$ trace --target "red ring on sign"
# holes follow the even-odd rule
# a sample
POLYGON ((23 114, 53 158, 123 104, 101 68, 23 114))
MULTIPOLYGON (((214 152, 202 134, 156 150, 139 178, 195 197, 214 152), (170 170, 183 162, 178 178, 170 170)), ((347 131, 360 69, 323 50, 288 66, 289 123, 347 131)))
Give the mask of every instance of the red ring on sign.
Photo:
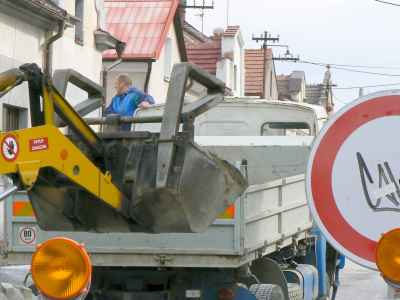
POLYGON ((337 242, 350 252, 368 261, 375 263, 375 253, 377 242, 366 237, 355 230, 344 218, 340 212, 335 202, 332 187, 332 173, 335 160, 338 152, 345 141, 352 133, 364 124, 370 121, 387 116, 400 115, 400 96, 383 96, 368 100, 357 105, 341 115, 327 131, 321 140, 315 153, 312 165, 311 174, 312 198, 319 217, 326 229, 337 242))
POLYGON ((11 134, 7 134, 2 140, 1 145, 1 153, 3 157, 6 161, 10 161, 11 162, 16 160, 19 154, 19 149, 20 149, 18 141, 16 137, 17 136, 15 136, 11 134), (5 156, 3 150, 3 145, 5 141, 8 138, 12 138, 15 142, 17 146, 17 151, 13 154, 15 154, 14 158, 11 159, 5 156))

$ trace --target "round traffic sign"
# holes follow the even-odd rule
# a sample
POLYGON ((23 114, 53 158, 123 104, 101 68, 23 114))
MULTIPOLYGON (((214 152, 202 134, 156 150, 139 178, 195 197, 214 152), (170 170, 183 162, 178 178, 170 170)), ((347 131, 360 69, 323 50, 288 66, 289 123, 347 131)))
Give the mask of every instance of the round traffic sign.
POLYGON ((3 158, 8 161, 14 161, 17 157, 19 153, 19 145, 16 137, 12 135, 6 135, 3 139, 1 143, 1 147, 3 158))
POLYGON ((352 260, 366 267, 376 269, 375 252, 377 244, 382 234, 392 229, 400 227, 400 144, 397 137, 397 131, 400 127, 400 90, 376 93, 363 97, 346 106, 332 117, 321 131, 313 145, 307 169, 307 179, 306 186, 309 205, 315 221, 331 245, 352 260))
POLYGON ((25 226, 26 227, 21 227, 19 230, 19 238, 22 244, 29 245, 35 244, 37 236, 37 233, 35 227, 25 226))

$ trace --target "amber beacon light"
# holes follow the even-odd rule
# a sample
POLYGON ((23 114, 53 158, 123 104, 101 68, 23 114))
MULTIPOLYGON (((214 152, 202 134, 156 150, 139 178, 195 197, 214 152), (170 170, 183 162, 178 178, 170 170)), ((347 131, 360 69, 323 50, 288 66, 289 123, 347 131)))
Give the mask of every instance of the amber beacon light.
POLYGON ((376 250, 376 263, 380 271, 385 279, 396 286, 400 285, 400 228, 397 228, 386 233, 382 236, 378 243, 376 250))
POLYGON ((53 238, 38 246, 37 251, 32 255, 31 269, 33 281, 40 292, 48 298, 57 300, 74 299, 86 293, 90 285, 92 268, 90 259, 88 254, 82 245, 72 240, 65 238, 53 238))

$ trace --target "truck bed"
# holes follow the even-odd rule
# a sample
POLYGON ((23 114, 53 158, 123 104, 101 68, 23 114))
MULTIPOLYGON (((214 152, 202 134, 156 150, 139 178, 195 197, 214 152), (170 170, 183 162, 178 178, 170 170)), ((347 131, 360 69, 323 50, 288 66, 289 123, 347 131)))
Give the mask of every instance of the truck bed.
MULTIPOLYGON (((4 230, 5 240, 0 244, 0 265, 18 265, 29 264, 31 255, 36 245, 51 237, 62 235, 84 243, 91 254, 94 266, 177 267, 223 268, 235 268, 262 255, 274 252, 279 248, 289 245, 295 240, 305 239, 312 224, 305 193, 304 173, 258 184, 252 183, 242 197, 236 201, 235 207, 231 211, 234 216, 225 215, 215 221, 206 232, 198 234, 165 234, 119 233, 108 234, 68 232, 42 232, 35 223, 35 219, 26 194, 18 193, 6 200, 4 230)), ((279 152, 279 144, 258 143, 254 141, 246 146, 242 145, 241 157, 260 160, 264 158, 253 156, 263 148, 266 153, 279 152), (253 158, 247 157, 244 153, 250 153, 253 158)), ((291 145, 285 144, 285 149, 291 153, 289 147, 305 153, 311 140, 299 141, 291 145)), ((231 154, 236 144, 213 144, 212 149, 217 152, 225 152, 228 145, 231 154)), ((255 163, 249 160, 249 167, 255 163)), ((232 159, 238 159, 236 153, 232 159)), ((239 161, 230 161, 237 165, 239 161)), ((302 172, 301 166, 296 172, 302 172)))

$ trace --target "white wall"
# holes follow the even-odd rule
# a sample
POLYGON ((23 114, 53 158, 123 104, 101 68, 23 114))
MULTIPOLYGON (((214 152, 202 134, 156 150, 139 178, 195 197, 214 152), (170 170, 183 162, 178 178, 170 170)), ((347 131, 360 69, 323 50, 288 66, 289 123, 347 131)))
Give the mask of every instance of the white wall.
POLYGON ((234 37, 227 37, 223 36, 221 43, 221 50, 223 59, 217 64, 217 78, 218 78, 225 82, 227 87, 231 89, 235 97, 239 97, 244 96, 245 77, 244 74, 245 67, 243 42, 239 31, 234 37), (236 67, 236 75, 235 72, 235 65, 236 67), (235 86, 235 80, 236 82, 236 89, 235 86))
MULTIPOLYGON (((53 71, 57 69, 64 69, 71 68, 78 71, 85 76, 98 83, 101 84, 102 58, 101 52, 95 49, 95 45, 94 32, 97 28, 97 13, 94 0, 86 0, 84 3, 84 40, 83 45, 75 44, 75 28, 70 28, 65 31, 63 37, 54 43, 53 52, 53 71)), ((83 100, 84 96, 77 89, 72 87, 67 90, 67 99, 73 106, 83 100)), ((70 14, 75 15, 75 1, 70 0, 68 1, 64 1, 64 7, 70 14)))
MULTIPOLYGON (((166 61, 165 52, 165 46, 161 51, 159 59, 155 62, 153 64, 151 76, 149 84, 149 92, 154 98, 157 103, 164 103, 166 100, 167 93, 169 85, 169 81, 164 71, 165 67, 165 59, 166 61)), ((178 44, 178 42, 175 30, 175 26, 171 26, 167 38, 170 38, 172 43, 172 53, 171 51, 172 58, 171 60, 173 64, 181 62, 180 54, 178 44)))
POLYGON ((266 63, 266 70, 268 70, 266 74, 265 81, 265 99, 270 100, 278 100, 278 93, 276 76, 274 63, 273 60, 269 59, 270 60, 267 59, 265 63, 266 63))
MULTIPOLYGON (((8 69, 17 67, 25 63, 37 63, 40 67, 43 61, 42 52, 42 43, 44 42, 45 34, 44 30, 41 29, 4 14, 0 13, 0 36, 1 40, 0 47, 0 73, 8 69)), ((25 83, 17 87, 8 94, 0 99, 0 130, 2 127, 3 104, 5 103, 22 108, 28 109, 29 103, 27 84, 25 83)))

